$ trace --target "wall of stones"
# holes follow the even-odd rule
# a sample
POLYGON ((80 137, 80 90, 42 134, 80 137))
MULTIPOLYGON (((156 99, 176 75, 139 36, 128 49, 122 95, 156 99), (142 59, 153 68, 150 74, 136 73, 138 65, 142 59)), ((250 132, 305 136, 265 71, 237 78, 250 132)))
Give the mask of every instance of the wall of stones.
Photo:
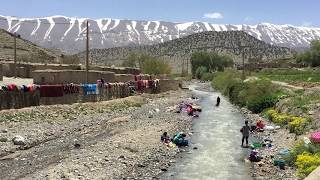
MULTIPOLYGON (((38 71, 33 71, 32 75, 35 84, 64 84, 73 83, 77 84, 86 83, 86 71, 82 70, 36 70, 38 71)), ((105 80, 105 82, 115 82, 115 75, 113 72, 99 71, 89 71, 88 76, 88 83, 96 83, 97 79, 101 79, 101 78, 105 80)))

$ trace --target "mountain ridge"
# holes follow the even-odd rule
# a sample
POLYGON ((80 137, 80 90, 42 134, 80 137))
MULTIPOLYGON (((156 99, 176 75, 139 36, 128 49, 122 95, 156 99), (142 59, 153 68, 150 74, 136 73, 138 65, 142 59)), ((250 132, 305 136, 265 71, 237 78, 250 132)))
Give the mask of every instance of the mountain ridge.
MULTIPOLYGON (((276 60, 284 60, 292 58, 295 52, 293 52, 290 48, 274 46, 266 43, 242 31, 223 31, 221 32, 211 31, 196 33, 180 38, 152 45, 145 45, 129 47, 116 47, 105 49, 90 49, 90 59, 95 63, 105 63, 111 65, 121 65, 122 62, 128 58, 131 53, 143 53, 168 62, 173 68, 174 72, 177 72, 185 62, 190 60, 192 53, 200 51, 215 52, 228 55, 234 60, 236 64, 242 64, 242 53, 245 58, 245 62, 270 62, 276 60)), ((85 52, 79 53, 79 58, 84 60, 85 52)))
POLYGON ((180 23, 164 21, 155 21, 135 20, 123 19, 101 18, 94 20, 87 18, 68 17, 59 15, 46 17, 28 18, 22 18, 0 15, 0 28, 13 32, 17 32, 24 38, 36 44, 46 48, 59 49, 65 52, 72 53, 82 52, 85 48, 85 21, 89 19, 90 27, 90 42, 91 48, 96 48, 101 49, 113 47, 118 47, 132 45, 148 45, 155 44, 183 37, 192 34, 205 31, 243 31, 267 43, 279 46, 287 47, 295 49, 303 48, 307 48, 312 40, 320 39, 320 28, 301 27, 289 25, 276 25, 269 23, 262 23, 255 25, 251 25, 213 24, 206 22, 195 21, 191 22, 180 23))

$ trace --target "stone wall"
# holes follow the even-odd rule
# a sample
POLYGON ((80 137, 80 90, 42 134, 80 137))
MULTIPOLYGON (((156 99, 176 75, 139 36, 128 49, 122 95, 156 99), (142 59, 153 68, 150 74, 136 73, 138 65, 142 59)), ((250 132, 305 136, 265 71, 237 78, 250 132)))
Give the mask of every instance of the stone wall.
MULTIPOLYGON (((85 69, 81 65, 61 64, 51 64, 31 63, 18 63, 17 66, 17 76, 23 78, 30 78, 32 77, 32 73, 33 71, 42 70, 83 70, 85 69)), ((114 68, 110 67, 100 66, 90 66, 90 71, 100 71, 113 72, 117 74, 140 74, 141 71, 137 68, 119 67, 114 68)), ((15 76, 14 75, 14 71, 15 71, 14 67, 14 63, 11 61, 2 61, 4 67, 3 68, 3 75, 9 77, 15 76)))
POLYGON ((130 96, 129 89, 127 85, 122 87, 122 88, 118 86, 114 86, 111 88, 99 88, 99 94, 95 95, 84 95, 81 88, 80 87, 80 92, 76 94, 64 94, 64 96, 60 97, 41 97, 40 100, 40 104, 43 105, 65 104, 82 103, 88 102, 92 102, 105 101, 113 99, 122 98, 130 96))
POLYGON ((164 92, 172 90, 178 90, 182 85, 182 81, 178 80, 162 79, 164 80, 160 80, 159 85, 160 83, 160 92, 164 92))
POLYGON ((115 74, 115 82, 125 82, 134 81, 134 75, 128 74, 115 74))
POLYGON ((38 91, 31 92, 15 91, 5 92, 7 91, 0 91, 0 110, 7 109, 15 109, 33 106, 37 106, 40 105, 40 92, 38 91))
MULTIPOLYGON (((40 91, 38 90, 32 92, 14 91, 0 91, 0 110, 9 109, 15 109, 33 106, 43 105, 66 104, 81 103, 88 102, 92 102, 105 101, 113 99, 122 98, 130 96, 129 88, 128 85, 123 86, 119 86, 115 85, 110 88, 99 88, 99 95, 84 95, 81 88, 79 93, 71 94, 65 94, 61 97, 40 97, 40 91)), ((159 91, 154 92, 150 88, 143 92, 147 93, 156 93, 179 89, 179 85, 182 81, 174 80, 160 80, 160 86, 159 91)))
MULTIPOLYGON (((49 70, 47 69, 56 70, 81 70, 81 66, 79 65, 74 65, 54 64, 47 64, 29 63, 31 64, 23 63, 18 63, 17 66, 17 76, 23 78, 31 78, 32 76, 32 72, 38 70, 49 70)), ((13 62, 4 62, 3 65, 4 66, 3 70, 4 76, 10 77, 14 76, 14 71, 15 71, 13 62)))
MULTIPOLYGON (((38 71, 33 71, 32 75, 35 84, 64 84, 73 83, 77 84, 86 83, 86 71, 82 70, 36 70, 38 71)), ((88 76, 89 83, 96 83, 97 79, 101 79, 102 78, 107 82, 115 82, 115 75, 113 72, 95 71, 89 71, 88 76)))
POLYGON ((136 75, 141 73, 140 69, 136 68, 122 67, 117 67, 113 68, 113 67, 95 66, 93 66, 89 68, 91 69, 89 70, 102 71, 107 71, 114 72, 116 74, 131 74, 136 75))

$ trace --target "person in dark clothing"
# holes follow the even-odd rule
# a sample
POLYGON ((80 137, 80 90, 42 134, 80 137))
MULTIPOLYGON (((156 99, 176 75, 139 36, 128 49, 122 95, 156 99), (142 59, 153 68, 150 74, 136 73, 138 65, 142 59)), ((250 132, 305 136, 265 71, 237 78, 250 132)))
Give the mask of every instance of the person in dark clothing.
POLYGON ((250 132, 250 127, 248 126, 248 122, 246 119, 245 124, 246 125, 242 127, 241 130, 243 137, 242 138, 242 142, 241 146, 243 147, 244 140, 246 140, 246 147, 248 147, 248 140, 250 132))
POLYGON ((218 95, 216 105, 217 106, 221 105, 220 104, 220 97, 218 95))
POLYGON ((164 132, 162 136, 161 137, 161 142, 165 143, 169 143, 171 139, 170 138, 167 134, 167 132, 164 132))

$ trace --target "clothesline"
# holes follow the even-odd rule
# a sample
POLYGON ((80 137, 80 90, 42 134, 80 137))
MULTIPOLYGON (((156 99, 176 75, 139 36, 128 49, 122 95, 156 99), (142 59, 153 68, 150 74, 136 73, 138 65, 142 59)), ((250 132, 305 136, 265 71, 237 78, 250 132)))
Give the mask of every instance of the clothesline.
MULTIPOLYGON (((76 84, 70 83, 66 84, 46 85, 40 85, 34 84, 24 85, 18 86, 14 84, 5 85, 0 87, 0 91, 7 91, 5 92, 15 91, 32 92, 38 90, 40 91, 40 97, 60 97, 66 94, 75 94, 80 93, 80 88, 84 95, 97 95, 100 93, 99 88, 103 88, 110 89, 119 87, 120 88, 127 88, 122 90, 126 90, 131 92, 134 91, 138 91, 142 92, 146 89, 157 89, 159 85, 159 79, 155 80, 141 80, 126 82, 121 82, 109 83, 102 80, 97 80, 97 84, 76 84)), ((116 90, 111 90, 114 91, 116 90)))

